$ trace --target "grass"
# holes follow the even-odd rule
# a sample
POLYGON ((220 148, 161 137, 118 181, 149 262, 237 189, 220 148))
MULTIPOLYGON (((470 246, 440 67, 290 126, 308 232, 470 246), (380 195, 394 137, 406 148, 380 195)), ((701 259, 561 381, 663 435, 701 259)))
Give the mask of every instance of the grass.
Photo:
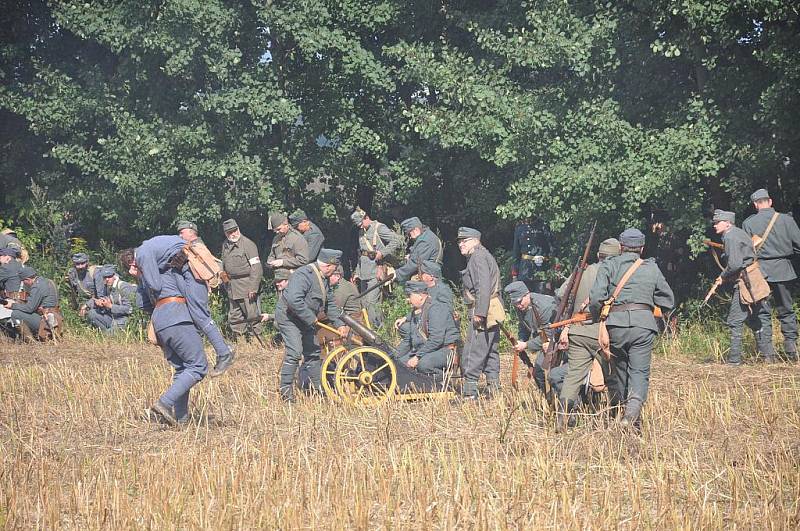
MULTIPOLYGON (((67 340, 59 346, 0 344, 0 526, 11 528, 359 528, 427 529, 432 528, 542 529, 633 528, 796 529, 800 524, 800 366, 751 364, 737 370, 710 362, 724 351, 718 336, 690 328, 657 350, 642 436, 625 433, 593 416, 565 435, 555 435, 549 413, 535 394, 513 393, 507 384, 502 398, 479 405, 454 406, 438 401, 365 408, 306 399, 293 406, 284 405, 277 396, 277 372, 282 352, 241 345, 235 369, 220 379, 202 381, 193 396, 193 421, 188 429, 171 429, 149 422, 143 412, 166 387, 170 374, 158 348, 130 342, 67 340)), ((508 380, 510 357, 503 356, 503 375, 508 380)))

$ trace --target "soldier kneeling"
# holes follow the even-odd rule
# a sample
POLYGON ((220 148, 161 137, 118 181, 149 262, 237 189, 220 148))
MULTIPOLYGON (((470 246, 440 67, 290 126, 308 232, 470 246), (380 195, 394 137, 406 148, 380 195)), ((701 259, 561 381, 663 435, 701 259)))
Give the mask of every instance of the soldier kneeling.
POLYGON ((404 331, 401 341, 397 348, 399 357, 397 361, 412 369, 424 374, 441 375, 451 363, 457 344, 460 340, 460 331, 455 322, 450 306, 430 296, 427 291, 427 286, 424 282, 410 281, 405 284, 405 291, 412 308, 403 325, 404 331))
POLYGON ((60 336, 63 320, 60 311, 58 299, 58 292, 53 281, 37 275, 36 269, 24 265, 19 271, 19 277, 28 295, 26 302, 17 302, 9 299, 3 304, 6 309, 11 310, 10 321, 17 329, 21 338, 27 341, 33 339, 33 333, 39 339, 43 341, 56 338, 60 336))

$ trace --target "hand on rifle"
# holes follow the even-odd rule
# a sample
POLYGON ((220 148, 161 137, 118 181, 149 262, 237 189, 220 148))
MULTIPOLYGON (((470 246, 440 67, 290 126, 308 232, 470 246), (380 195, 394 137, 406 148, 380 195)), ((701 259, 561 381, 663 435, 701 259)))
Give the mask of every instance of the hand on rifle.
POLYGON ((513 347, 513 349, 517 352, 521 352, 527 349, 527 343, 523 341, 517 341, 513 347))
POLYGON ((558 350, 567 350, 569 346, 569 327, 565 326, 562 330, 559 339, 557 347, 558 347, 558 350))

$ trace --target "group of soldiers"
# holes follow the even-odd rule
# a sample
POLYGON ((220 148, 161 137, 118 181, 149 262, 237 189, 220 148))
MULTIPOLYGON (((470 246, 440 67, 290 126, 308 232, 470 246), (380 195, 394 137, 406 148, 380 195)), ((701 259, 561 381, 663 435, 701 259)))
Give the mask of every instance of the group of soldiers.
MULTIPOLYGON (((513 281, 503 287, 497 261, 481 242, 481 232, 471 227, 459 227, 456 240, 467 266, 461 271, 466 335, 462 337, 461 317, 455 307, 456 297, 442 276, 443 244, 440 238, 416 216, 401 221, 399 234, 358 207, 349 218, 358 231, 358 260, 350 280, 345 279, 341 251, 324 247, 325 236, 303 211, 269 214, 268 225, 275 235, 263 265, 256 244, 242 234, 236 221, 230 218, 221 224, 225 238, 218 263, 229 303, 228 323, 235 338, 259 334, 265 322, 273 319, 286 349, 279 377, 280 397, 293 402, 298 385, 310 392, 321 392, 321 349, 326 333, 345 338, 351 331, 341 316, 346 315, 376 330, 383 325, 382 302, 384 286, 395 280, 402 286, 412 309, 393 324, 400 336, 395 362, 420 373, 437 377, 461 370, 461 401, 493 396, 500 388, 499 338, 506 319, 504 293, 518 313, 518 338, 512 345, 516 354, 530 363, 530 375, 557 408, 557 426, 563 430, 575 423, 575 412, 589 397, 588 383, 596 370, 609 391, 610 402, 622 425, 637 427, 648 394, 652 348, 659 329, 657 318, 675 307, 674 295, 654 259, 641 259, 646 236, 634 227, 600 243, 596 263, 583 265, 582 272, 556 290, 533 272, 542 271, 552 250, 552 236, 540 220, 532 220, 516 231, 513 281), (271 271, 278 300, 273 314, 262 313, 259 294, 265 269, 271 271), (561 316, 580 316, 553 328, 557 307, 564 299, 572 305, 561 316), (566 353, 555 361, 547 355, 552 352, 566 353)), ((99 329, 110 332, 123 328, 135 304, 151 315, 151 341, 160 345, 175 374, 172 384, 152 409, 170 425, 188 421, 188 391, 209 373, 201 337, 205 335, 217 353, 212 376, 222 375, 234 362, 234 351, 212 319, 208 305, 211 287, 187 258, 187 248, 205 247, 193 222, 181 221, 175 235, 158 236, 120 254, 120 262, 137 281, 135 285, 122 281, 113 266, 93 266, 84 253, 75 254, 67 277, 81 315, 99 329)), ((800 250, 800 231, 791 216, 775 213, 766 190, 759 190, 751 197, 758 211, 738 229, 733 212, 715 211, 712 224, 724 243, 722 281, 745 279, 756 263, 775 297, 787 356, 796 358, 797 325, 787 284, 796 277, 789 259, 800 250)), ((22 264, 14 244, 0 248, 0 284, 12 323, 40 331, 49 311, 59 309, 56 285, 22 264), (13 292, 25 292, 27 301, 13 299, 13 292)), ((755 329, 759 348, 767 360, 774 360, 768 299, 745 302, 738 290, 751 288, 748 280, 736 284, 727 323, 731 330, 730 364, 741 364, 741 329, 745 321, 755 329)))

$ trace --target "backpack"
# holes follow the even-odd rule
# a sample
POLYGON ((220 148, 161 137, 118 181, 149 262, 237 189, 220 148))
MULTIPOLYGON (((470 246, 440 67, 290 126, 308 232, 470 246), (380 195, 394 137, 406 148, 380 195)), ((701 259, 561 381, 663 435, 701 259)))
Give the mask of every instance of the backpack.
POLYGON ((197 242, 184 244, 183 251, 187 258, 190 269, 197 280, 205 282, 211 288, 216 288, 221 284, 229 281, 229 277, 223 270, 220 262, 208 249, 205 245, 197 242))

